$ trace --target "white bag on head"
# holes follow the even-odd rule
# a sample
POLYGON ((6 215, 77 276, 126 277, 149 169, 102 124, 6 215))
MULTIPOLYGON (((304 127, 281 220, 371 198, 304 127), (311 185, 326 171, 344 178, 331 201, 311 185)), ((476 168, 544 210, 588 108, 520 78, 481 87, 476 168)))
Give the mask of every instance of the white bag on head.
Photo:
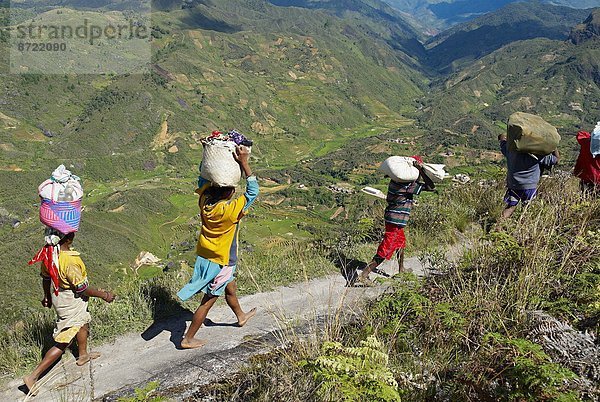
POLYGON ((411 157, 393 156, 386 159, 381 165, 379 170, 388 176, 394 181, 399 182, 412 182, 418 179, 420 172, 414 165, 415 159, 411 157))
POLYGON ((238 185, 242 174, 240 166, 233 156, 237 145, 231 141, 215 141, 203 143, 203 155, 200 174, 204 179, 211 181, 214 185, 222 187, 234 187, 238 185))
POLYGON ((591 134, 590 147, 590 151, 595 159, 599 154, 600 156, 600 122, 598 122, 595 127, 591 134))

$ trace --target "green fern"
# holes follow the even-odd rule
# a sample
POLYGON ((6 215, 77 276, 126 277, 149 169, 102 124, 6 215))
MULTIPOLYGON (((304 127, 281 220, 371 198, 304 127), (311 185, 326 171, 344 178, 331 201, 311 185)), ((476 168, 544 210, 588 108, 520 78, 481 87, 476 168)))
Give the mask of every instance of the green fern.
POLYGON ((162 402, 167 400, 163 397, 153 395, 156 391, 159 385, 159 381, 153 381, 148 383, 145 387, 141 388, 136 388, 133 396, 129 397, 120 397, 117 402, 162 402))
POLYGON ((490 349, 491 357, 497 359, 498 365, 497 372, 506 380, 505 384, 507 389, 503 390, 508 396, 508 400, 547 401, 578 401, 577 394, 566 387, 569 381, 577 378, 576 374, 558 364, 552 362, 550 358, 543 350, 541 346, 526 339, 518 338, 509 338, 497 333, 489 333, 484 337, 484 341, 490 349))
POLYGON ((320 382, 320 395, 323 399, 349 401, 363 400, 374 401, 400 401, 398 386, 393 374, 388 367, 389 357, 385 351, 382 343, 374 336, 369 336, 365 341, 361 341, 359 347, 346 347, 338 342, 324 342, 321 348, 321 355, 310 361, 304 361, 300 364, 312 372, 316 380, 320 382))

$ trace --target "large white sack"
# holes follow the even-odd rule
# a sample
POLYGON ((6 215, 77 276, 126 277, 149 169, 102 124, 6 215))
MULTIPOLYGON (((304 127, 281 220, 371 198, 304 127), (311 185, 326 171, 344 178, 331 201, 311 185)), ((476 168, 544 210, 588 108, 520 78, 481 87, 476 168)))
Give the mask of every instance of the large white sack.
POLYGON ((241 169, 233 154, 237 145, 231 141, 212 141, 203 144, 203 156, 200 173, 201 177, 210 181, 216 186, 225 187, 234 187, 238 185, 242 174, 241 169))
POLYGON ((381 171, 395 181, 400 182, 411 182, 417 180, 420 174, 419 170, 414 165, 415 159, 411 157, 393 156, 386 159, 380 166, 380 171, 381 171))
POLYGON ((424 163, 423 166, 424 173, 434 182, 441 182, 447 175, 445 169, 445 165, 441 164, 424 163))

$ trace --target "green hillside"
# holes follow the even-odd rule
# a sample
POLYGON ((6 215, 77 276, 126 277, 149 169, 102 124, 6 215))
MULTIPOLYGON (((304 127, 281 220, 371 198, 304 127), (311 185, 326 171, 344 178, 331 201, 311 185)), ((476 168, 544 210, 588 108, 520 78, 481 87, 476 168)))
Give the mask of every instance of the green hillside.
POLYGON ((569 38, 574 44, 577 44, 591 40, 597 40, 600 33, 600 9, 596 9, 581 23, 576 25, 571 31, 569 38))
MULTIPOLYGON (((90 260, 92 279, 115 284, 141 250, 149 250, 161 258, 177 262, 190 248, 179 243, 194 242, 198 226, 193 188, 202 149, 199 140, 213 130, 236 128, 254 138, 253 160, 258 169, 289 167, 302 160, 321 156, 356 139, 408 124, 414 115, 414 99, 419 98, 427 81, 417 68, 418 60, 390 44, 392 35, 404 29, 374 15, 364 17, 357 13, 335 15, 325 10, 275 6, 263 1, 204 1, 191 8, 169 7, 153 13, 153 57, 148 73, 125 75, 0 75, 0 196, 2 207, 0 232, 5 238, 0 250, 5 256, 3 266, 14 274, 0 283, 8 301, 0 309, 8 322, 22 314, 25 305, 36 305, 39 294, 35 270, 25 264, 40 245, 42 228, 37 218, 37 187, 59 163, 64 163, 82 177, 86 192, 84 216, 77 246, 90 260), (15 281, 29 284, 24 288, 11 286, 15 281)), ((295 223, 307 220, 300 211, 282 222, 279 211, 264 207, 248 224, 248 239, 261 237, 267 227, 274 226, 271 235, 298 231, 295 223)), ((61 14, 37 8, 36 21, 50 23, 82 10, 61 9, 61 14)), ((310 219, 327 222, 330 205, 310 219)), ((0 71, 7 71, 7 60, 3 59, 0 71)))
MULTIPOLYGON (((265 1, 182 2, 156 2, 152 25, 152 59, 146 73, 125 75, 0 75, 0 232, 6 239, 0 246, 6 266, 14 266, 14 276, 0 284, 10 300, 1 309, 8 322, 23 313, 23 306, 36 304, 37 288, 18 289, 10 286, 14 279, 22 283, 35 283, 36 272, 24 264, 40 245, 42 226, 38 223, 36 186, 60 163, 64 163, 83 178, 86 191, 84 218, 78 243, 93 265, 92 276, 113 283, 130 273, 129 265, 140 251, 148 250, 170 263, 189 258, 198 227, 193 189, 201 154, 200 139, 213 130, 236 128, 254 138, 253 162, 267 182, 265 199, 249 222, 245 236, 250 243, 269 237, 278 238, 290 234, 309 240, 317 227, 334 227, 331 217, 342 206, 347 217, 360 213, 356 200, 327 188, 331 185, 357 189, 362 185, 380 183, 374 163, 392 153, 424 153, 453 167, 471 161, 495 159, 484 150, 495 146, 495 135, 504 129, 503 122, 512 111, 523 110, 539 113, 568 132, 595 121, 598 112, 598 44, 593 38, 577 44, 540 38, 511 43, 443 78, 428 89, 428 76, 436 76, 424 63, 422 44, 415 51, 394 39, 400 37, 419 44, 417 35, 401 15, 375 1, 291 2, 278 6, 265 1), (452 148, 454 157, 441 153, 452 148)), ((61 8, 59 13, 39 3, 16 14, 23 22, 32 17, 47 24, 94 9, 61 8)), ((540 15, 558 31, 579 11, 559 18, 555 8, 543 12, 531 5, 528 15, 540 15)), ((505 10, 481 20, 491 25, 506 18, 505 10)), ((476 35, 464 36, 465 49, 472 49, 479 43, 476 35)), ((119 8, 123 3, 98 2, 95 6, 119 8)), ((7 46, 7 31, 2 29, 1 46, 7 46)), ((0 71, 7 71, 8 60, 2 59, 0 71)))
POLYGON ((393 48, 407 52, 413 57, 418 59, 424 57, 424 50, 422 45, 418 39, 422 39, 420 32, 414 27, 415 23, 414 20, 400 13, 382 1, 378 0, 327 0, 323 1, 307 0, 269 0, 272 4, 323 10, 339 16, 345 16, 353 18, 360 16, 359 18, 367 17, 371 20, 376 21, 376 25, 370 25, 369 28, 376 32, 390 44, 393 48))

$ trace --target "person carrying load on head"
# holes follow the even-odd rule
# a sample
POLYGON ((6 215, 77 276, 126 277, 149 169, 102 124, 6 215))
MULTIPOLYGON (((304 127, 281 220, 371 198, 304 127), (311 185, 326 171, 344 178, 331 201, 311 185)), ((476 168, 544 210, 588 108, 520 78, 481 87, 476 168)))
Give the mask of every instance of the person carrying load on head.
POLYGON ((580 179, 580 187, 583 192, 598 195, 600 188, 600 121, 591 134, 585 131, 578 132, 576 138, 580 146, 580 152, 574 168, 574 175, 580 179))
POLYGON ((188 349, 197 348, 205 345, 206 341, 194 338, 218 297, 225 293, 226 302, 236 315, 238 326, 243 326, 256 312, 255 308, 245 313, 241 308, 236 293, 235 271, 238 258, 238 244, 239 224, 259 194, 258 182, 249 165, 249 149, 239 144, 235 149, 234 157, 246 176, 247 185, 245 193, 237 199, 232 199, 236 187, 217 187, 204 178, 199 177, 197 193, 199 197, 199 205, 202 225, 196 249, 197 255, 193 275, 189 282, 177 294, 180 299, 186 301, 199 292, 204 293, 201 303, 194 314, 190 325, 181 342, 181 347, 188 349))
POLYGON ((59 359, 70 344, 76 339, 78 349, 76 364, 80 366, 101 355, 97 352, 88 352, 87 345, 91 317, 88 311, 88 297, 98 297, 109 303, 115 299, 115 295, 111 292, 93 288, 89 285, 86 267, 79 253, 71 249, 76 232, 72 232, 65 235, 51 228, 47 233, 47 243, 29 263, 42 262, 41 272, 44 295, 42 306, 49 308, 53 307, 57 315, 56 326, 53 336, 55 344, 44 356, 41 362, 30 375, 22 378, 31 395, 36 393, 34 386, 41 375, 59 359), (58 253, 53 250, 53 246, 58 246, 58 253))
POLYGON ((418 171, 417 179, 409 182, 401 182, 391 179, 388 187, 388 191, 386 199, 387 205, 384 213, 385 229, 384 237, 380 244, 374 257, 363 269, 362 273, 358 277, 358 282, 364 285, 372 285, 368 277, 371 272, 382 273, 375 270, 380 264, 385 260, 390 260, 396 252, 400 272, 404 271, 404 251, 406 244, 406 240, 404 229, 408 222, 410 217, 411 211, 414 205, 414 196, 419 194, 423 191, 433 191, 435 188, 435 184, 425 173, 422 159, 418 156, 413 156, 413 165, 418 171))
POLYGON ((505 208, 502 213, 502 218, 507 218, 512 215, 519 203, 526 205, 535 197, 540 179, 543 171, 551 168, 558 163, 560 156, 558 149, 558 145, 560 141, 560 136, 556 128, 538 116, 522 112, 515 112, 509 118, 507 124, 507 135, 503 134, 498 136, 500 149, 507 161, 507 176, 506 180, 507 190, 504 197, 505 208))
POLYGON ((506 181, 507 189, 504 198, 505 207, 502 213, 502 218, 509 218, 515 211, 519 203, 526 206, 536 195, 543 168, 549 169, 560 161, 560 154, 557 148, 550 154, 541 157, 530 153, 512 151, 508 146, 506 134, 501 134, 498 137, 501 153, 506 157, 507 165, 507 172, 506 181))

